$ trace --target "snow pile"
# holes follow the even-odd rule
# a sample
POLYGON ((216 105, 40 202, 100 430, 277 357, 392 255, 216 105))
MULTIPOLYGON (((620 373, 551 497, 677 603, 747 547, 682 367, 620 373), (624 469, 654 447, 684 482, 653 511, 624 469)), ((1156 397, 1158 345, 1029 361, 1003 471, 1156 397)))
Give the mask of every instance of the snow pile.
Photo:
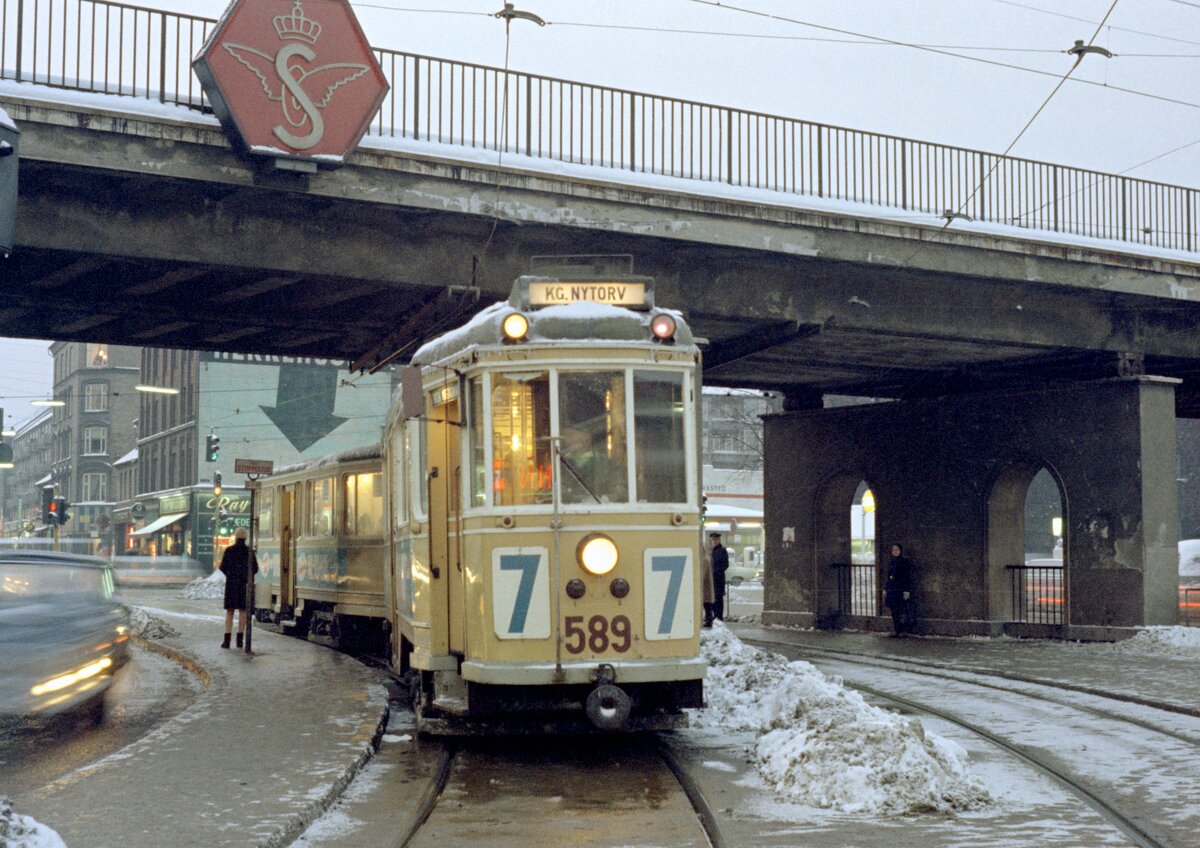
POLYGON ((65 843, 55 831, 28 816, 15 813, 8 798, 0 797, 0 845, 4 848, 66 848, 65 843))
POLYGON ((1174 656, 1185 658, 1200 658, 1200 628, 1181 626, 1154 626, 1145 628, 1129 639, 1103 647, 1117 652, 1174 656))
POLYGON ((1182 583, 1200 581, 1200 539, 1181 540, 1178 544, 1179 556, 1179 575, 1182 583))
POLYGON ((181 597, 188 599, 219 599, 224 597, 225 575, 219 571, 214 571, 210 576, 201 578, 197 578, 185 586, 181 592, 181 597))
POLYGON ((702 652, 709 665, 705 686, 709 709, 692 713, 692 726, 759 732, 755 753, 760 773, 776 791, 808 805, 850 812, 882 814, 959 811, 979 808, 992 800, 982 785, 969 771, 966 752, 957 744, 925 732, 919 720, 876 708, 807 662, 788 662, 783 656, 748 647, 718 622, 702 637, 702 652))
POLYGON ((149 615, 145 609, 138 607, 130 607, 130 633, 149 639, 157 639, 173 637, 180 635, 177 631, 160 618, 149 615))

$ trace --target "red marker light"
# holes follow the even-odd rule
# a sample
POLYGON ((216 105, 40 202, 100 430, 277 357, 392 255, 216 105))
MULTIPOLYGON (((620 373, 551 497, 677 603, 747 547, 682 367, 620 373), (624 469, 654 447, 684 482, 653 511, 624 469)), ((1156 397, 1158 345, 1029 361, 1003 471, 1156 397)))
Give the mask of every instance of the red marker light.
POLYGON ((664 341, 672 339, 676 331, 676 324, 675 320, 671 315, 664 313, 660 313, 653 318, 651 322, 651 329, 654 336, 658 339, 664 341))

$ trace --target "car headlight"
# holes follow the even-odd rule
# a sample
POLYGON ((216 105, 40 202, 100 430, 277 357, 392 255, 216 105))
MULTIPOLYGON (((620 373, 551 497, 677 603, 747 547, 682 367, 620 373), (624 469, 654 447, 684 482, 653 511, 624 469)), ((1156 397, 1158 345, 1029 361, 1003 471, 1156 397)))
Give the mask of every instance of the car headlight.
POLYGON ((613 540, 602 534, 594 533, 586 536, 582 539, 577 547, 577 558, 580 565, 584 570, 594 575, 605 575, 614 569, 618 561, 618 549, 613 540))

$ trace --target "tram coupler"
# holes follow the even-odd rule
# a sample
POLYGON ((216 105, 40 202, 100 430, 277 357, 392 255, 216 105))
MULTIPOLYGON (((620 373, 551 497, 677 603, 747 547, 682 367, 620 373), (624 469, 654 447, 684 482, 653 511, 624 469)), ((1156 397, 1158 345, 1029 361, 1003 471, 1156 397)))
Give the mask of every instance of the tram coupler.
POLYGON ((632 702, 628 694, 615 684, 616 670, 611 664, 603 663, 597 666, 595 677, 597 685, 589 694, 585 703, 585 712, 592 724, 599 729, 609 731, 623 730, 628 722, 632 708, 632 702))

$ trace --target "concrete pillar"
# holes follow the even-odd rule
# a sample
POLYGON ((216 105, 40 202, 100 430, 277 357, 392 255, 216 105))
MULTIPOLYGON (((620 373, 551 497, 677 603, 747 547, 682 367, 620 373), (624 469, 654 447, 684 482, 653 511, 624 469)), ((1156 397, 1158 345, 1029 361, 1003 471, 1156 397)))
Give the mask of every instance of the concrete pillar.
POLYGON ((782 413, 766 418, 764 490, 767 529, 764 622, 830 626, 840 622, 835 565, 850 562, 850 506, 857 484, 867 480, 876 497, 876 539, 882 569, 889 544, 900 541, 917 564, 920 629, 947 634, 1010 632, 1078 638, 1110 638, 1117 628, 1176 622, 1178 524, 1175 485, 1174 379, 1132 377, 1023 391, 993 392, 925 400, 782 413), (1062 627, 1014 626, 1008 565, 1024 563, 1024 499, 1031 479, 1043 467, 1056 479, 1063 504, 1066 580, 1062 627))

